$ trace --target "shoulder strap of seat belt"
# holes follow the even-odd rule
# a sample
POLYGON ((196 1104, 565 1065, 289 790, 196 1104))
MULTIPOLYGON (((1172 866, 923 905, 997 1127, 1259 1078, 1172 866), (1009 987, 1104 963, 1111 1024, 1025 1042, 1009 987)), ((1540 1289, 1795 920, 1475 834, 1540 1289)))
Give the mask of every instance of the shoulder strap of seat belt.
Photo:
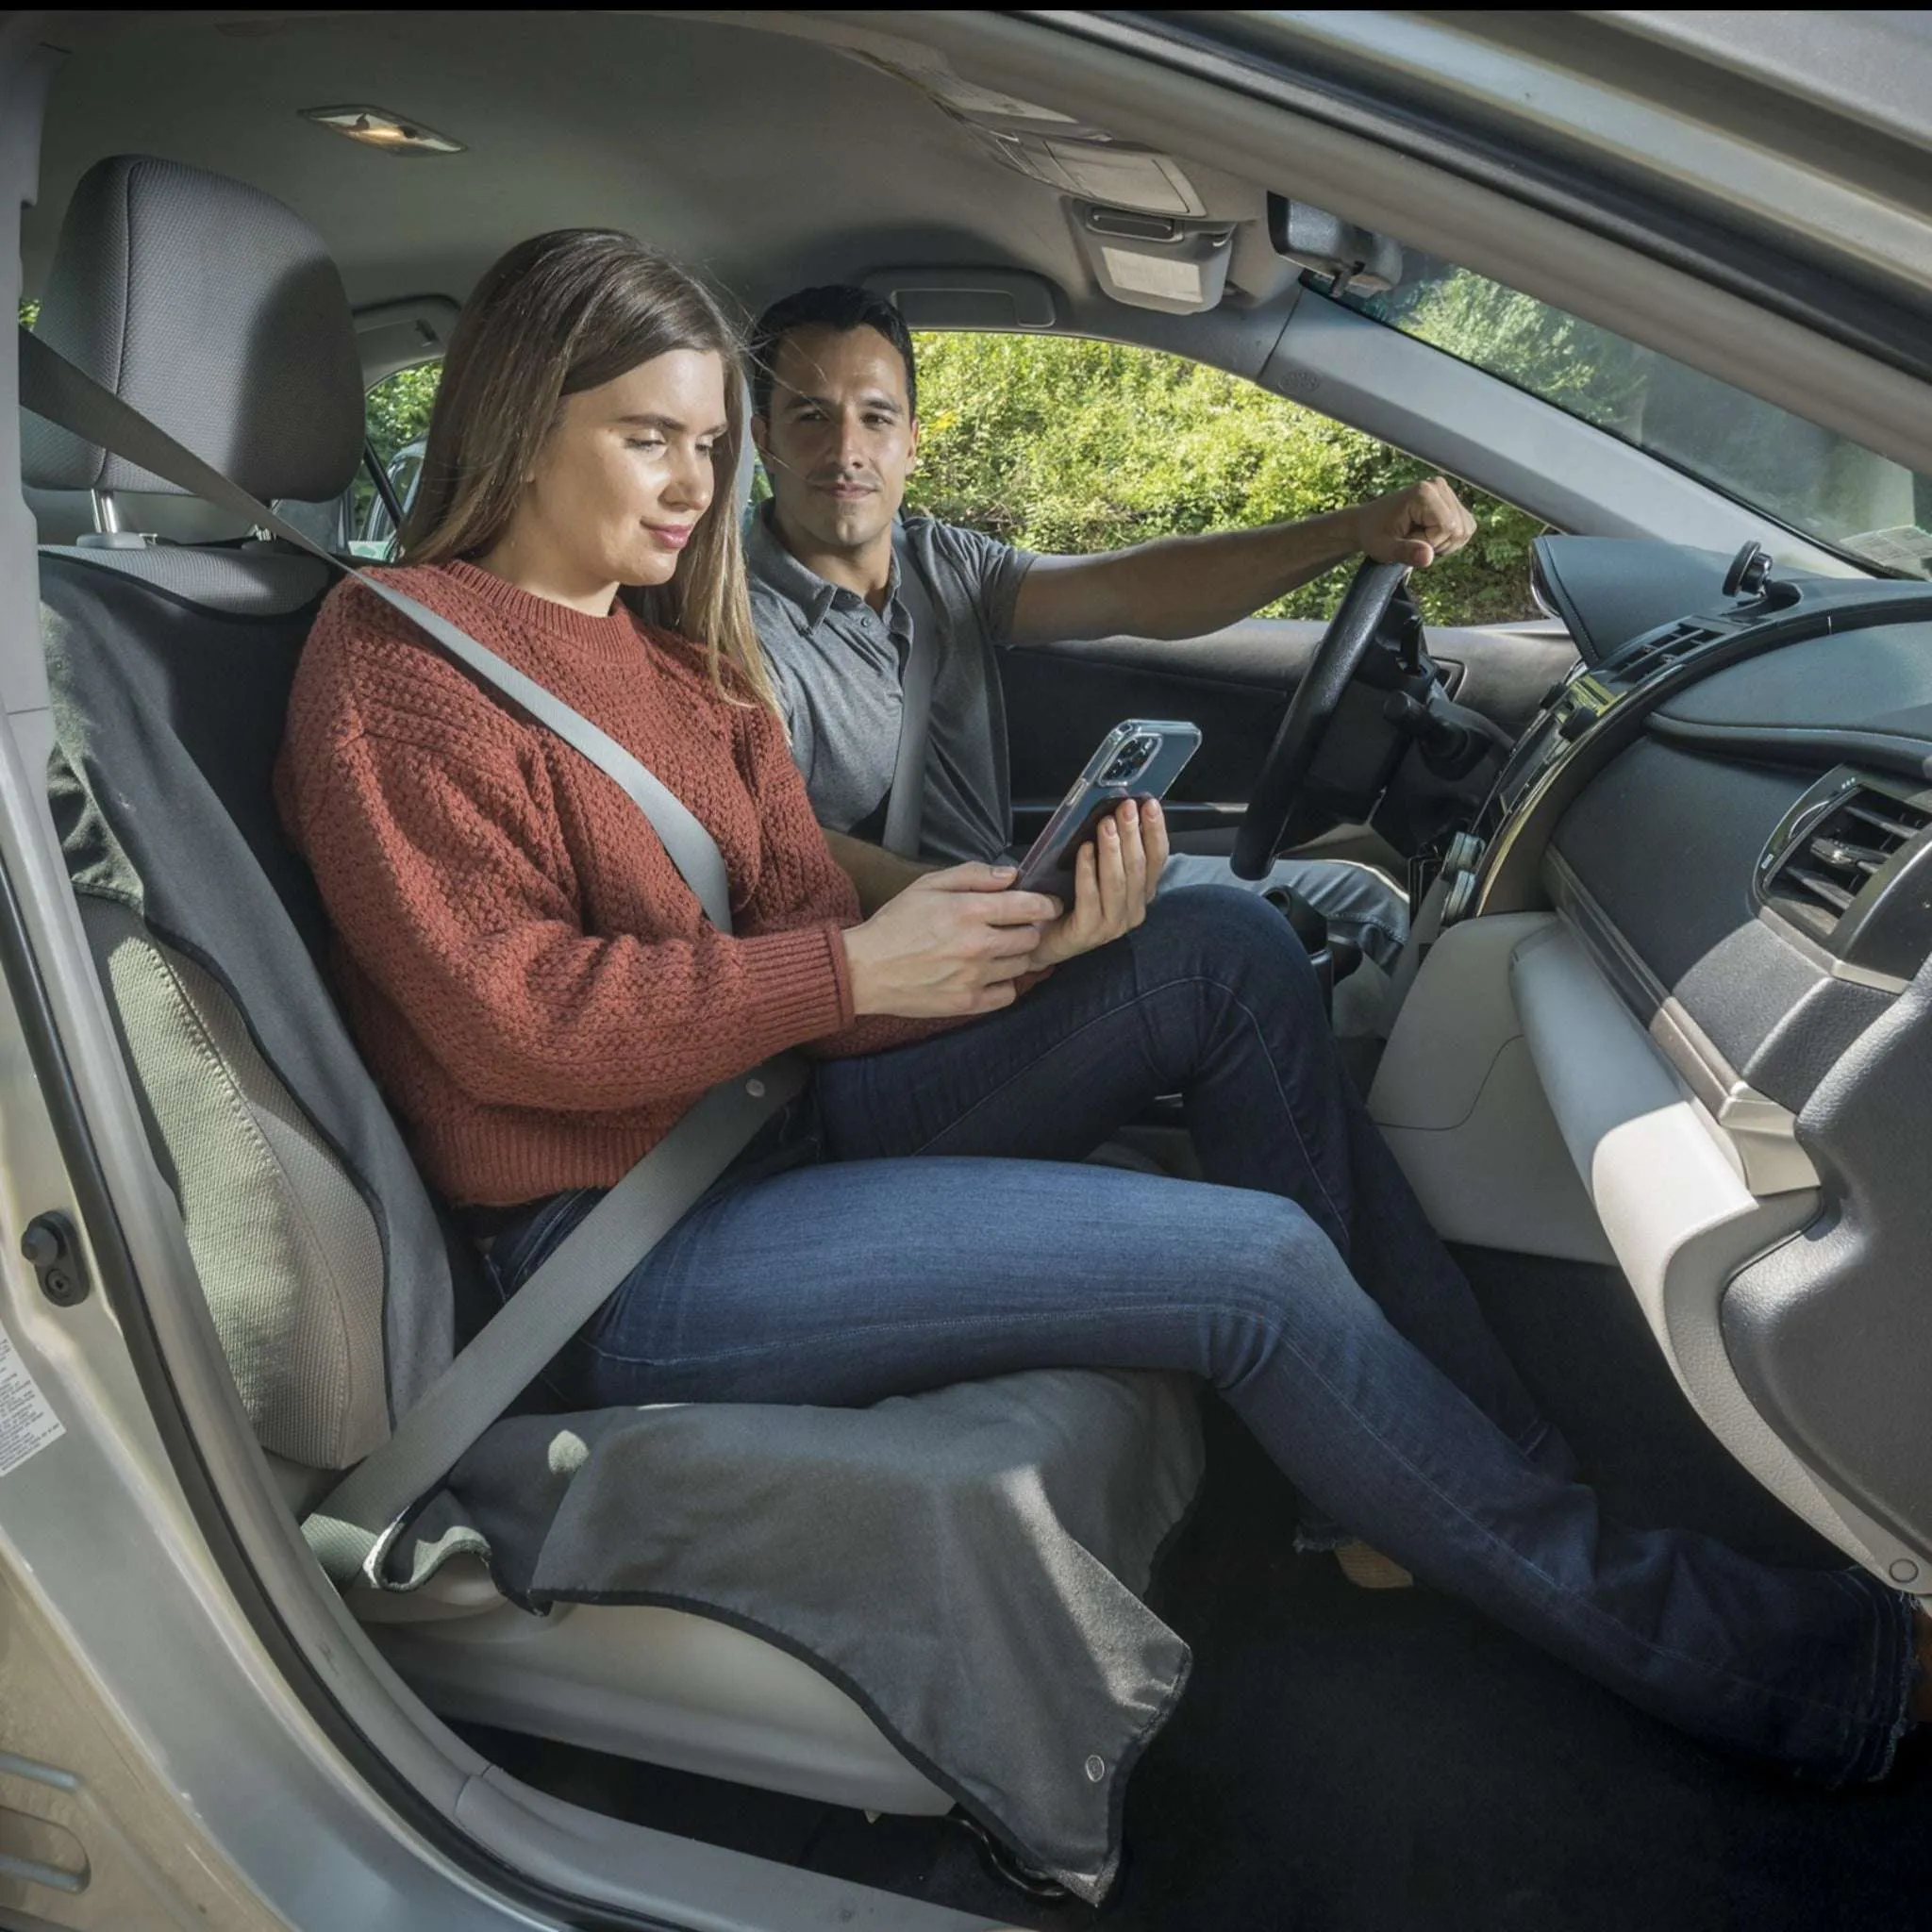
POLYGON ((902 677, 902 724, 882 841, 885 849, 910 859, 919 857, 933 691, 941 647, 941 612, 908 546, 900 557, 899 591, 911 616, 911 633, 902 677))
MULTIPOLYGON (((384 1584, 383 1563, 408 1515, 737 1156, 767 1120, 806 1085, 804 1063, 788 1054, 712 1089, 615 1185, 395 1425, 395 1430, 329 1493, 302 1525, 309 1544, 331 1578, 384 1584)), ((722 856, 703 824, 632 755, 574 709, 436 612, 335 557, 23 328, 20 332, 20 399, 34 413, 261 527, 358 582, 417 625, 450 655, 604 771, 639 805, 716 927, 732 931, 727 875, 722 856)))

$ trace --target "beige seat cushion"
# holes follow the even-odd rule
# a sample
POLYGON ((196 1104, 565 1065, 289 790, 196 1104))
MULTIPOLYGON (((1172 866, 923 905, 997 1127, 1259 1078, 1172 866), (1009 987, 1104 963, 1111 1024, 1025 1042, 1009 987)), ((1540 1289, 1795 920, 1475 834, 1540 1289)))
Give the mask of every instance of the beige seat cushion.
POLYGON ((310 1468, 341 1469, 363 1456, 389 1433, 383 1358, 383 1256, 375 1218, 342 1166, 257 1050, 233 1003, 207 972, 155 939, 126 908, 82 894, 83 921, 109 991, 129 1067, 156 1128, 208 1304, 249 1418, 263 1447, 310 1468))

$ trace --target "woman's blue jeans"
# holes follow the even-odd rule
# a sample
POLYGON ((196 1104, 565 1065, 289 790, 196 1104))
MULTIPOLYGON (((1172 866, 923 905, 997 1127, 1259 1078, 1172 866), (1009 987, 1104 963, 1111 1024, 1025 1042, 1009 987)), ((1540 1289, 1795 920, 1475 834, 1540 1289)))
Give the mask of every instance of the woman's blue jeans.
MULTIPOLYGON (((1694 1532, 1629 1529, 1608 1521, 1516 1375, 1340 1069, 1312 973, 1289 926, 1264 901, 1226 889, 1164 894, 1127 938, 1062 967, 1008 1010, 896 1052, 825 1064, 776 1145, 725 1178, 664 1239, 551 1368, 553 1388, 575 1407, 703 1401, 864 1405, 891 1394, 1044 1365, 1186 1370, 1213 1383, 1312 1506, 1402 1562, 1649 1710, 1710 1741, 1838 1782, 1882 1775, 1907 1718, 1914 1662, 1910 1606, 1862 1571, 1771 1568, 1694 1532), (1081 1164, 1081 1158, 1154 1096, 1179 1091, 1209 1185, 1081 1164)), ((497 1239, 491 1259, 507 1290, 523 1280, 596 1198, 589 1191, 556 1196, 497 1239)))

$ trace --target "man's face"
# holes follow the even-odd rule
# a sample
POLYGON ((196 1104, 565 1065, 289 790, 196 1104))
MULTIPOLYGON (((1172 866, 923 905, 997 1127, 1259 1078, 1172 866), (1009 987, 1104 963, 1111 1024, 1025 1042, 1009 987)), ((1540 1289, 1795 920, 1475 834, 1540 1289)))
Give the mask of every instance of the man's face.
POLYGON ((884 336, 869 326, 843 331, 815 326, 793 330, 782 340, 774 356, 770 416, 754 420, 753 432, 769 475, 781 525, 826 549, 851 553, 864 550, 888 533, 902 503, 919 436, 907 393, 906 368, 897 351, 884 336))

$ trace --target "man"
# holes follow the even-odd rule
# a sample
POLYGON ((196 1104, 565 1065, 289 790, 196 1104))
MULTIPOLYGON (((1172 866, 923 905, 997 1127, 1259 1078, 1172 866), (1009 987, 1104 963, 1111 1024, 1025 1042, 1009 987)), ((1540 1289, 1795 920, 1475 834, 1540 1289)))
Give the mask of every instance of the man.
MULTIPOLYGON (((771 307, 759 320, 753 345, 753 434, 774 491, 747 535, 752 608, 817 816, 869 912, 932 864, 1003 858, 1011 832, 997 648, 1120 633, 1183 640, 1229 625, 1357 554, 1422 567, 1463 546, 1474 522, 1441 477, 1334 514, 1256 529, 1173 539, 1090 557, 1037 556, 964 528, 899 515, 919 442, 912 341, 896 308, 857 286, 807 289, 771 307), (901 729, 905 670, 917 626, 924 626, 937 650, 916 858, 883 849, 901 729)), ((1382 968, 1392 969, 1406 931, 1405 908, 1388 880, 1367 867, 1284 859, 1253 888, 1288 884, 1382 968)), ((1161 885, 1240 882, 1222 858, 1177 854, 1162 874, 1161 885)))

